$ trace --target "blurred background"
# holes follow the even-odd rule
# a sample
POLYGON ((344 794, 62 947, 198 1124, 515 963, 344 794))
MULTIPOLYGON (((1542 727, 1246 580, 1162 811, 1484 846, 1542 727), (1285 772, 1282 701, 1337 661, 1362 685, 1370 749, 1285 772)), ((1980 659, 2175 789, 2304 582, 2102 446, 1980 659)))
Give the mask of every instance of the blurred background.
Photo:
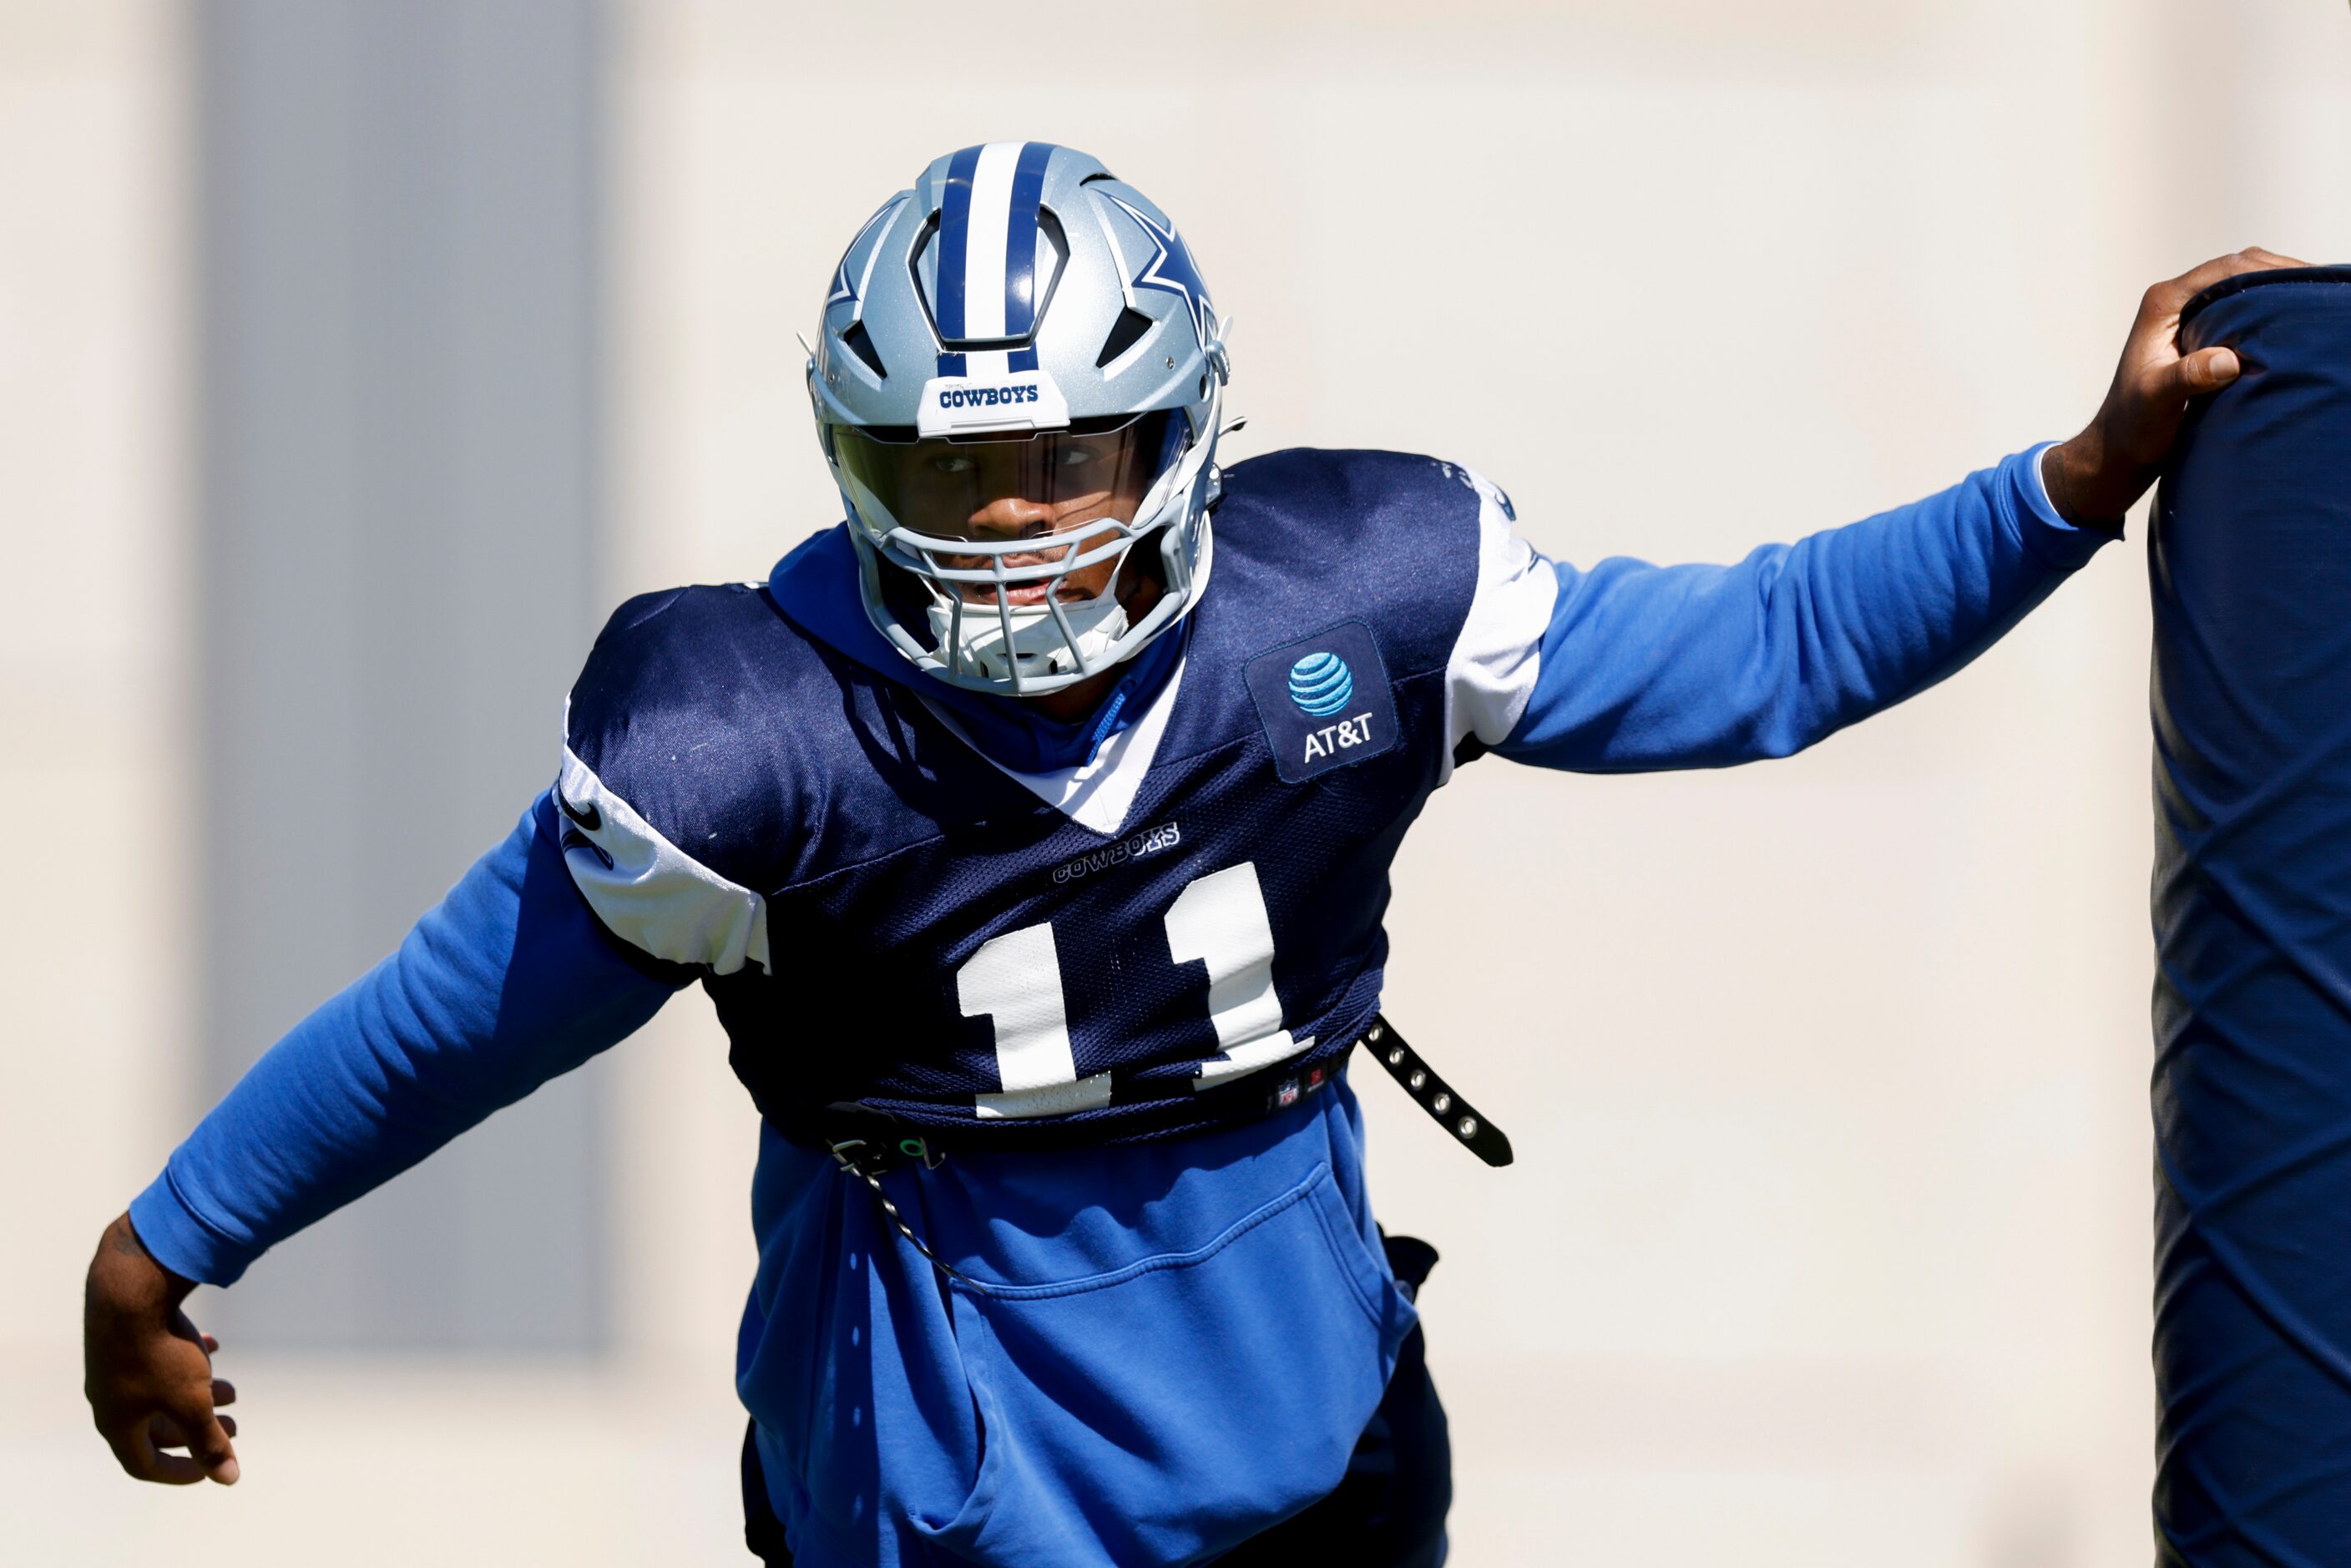
MULTIPOLYGON (((609 606, 664 583, 752 578, 839 511, 810 434, 795 341, 857 224, 939 152, 1005 136, 1084 146, 1176 214, 1235 331, 1234 458, 1290 444, 1404 446, 1472 464, 1509 487, 1534 542, 1564 558, 1719 559, 1919 496, 2088 416, 2143 287, 2238 246, 2351 258, 2351 16, 2318 0, 1458 0, 1448 6, 1215 0, 1174 12, 1047 2, 979 30, 967 5, 786 6, 739 0, 0 0, 0 775, 7 805, 0 1154, 0 1562, 38 1563, 740 1563, 731 1337, 753 1260, 747 1197, 757 1123, 697 994, 627 1044, 192 1304, 244 1393, 241 1486, 166 1493, 120 1478, 79 1402, 78 1289, 90 1244, 202 1111, 277 1033, 378 957, 553 775, 562 694, 609 606)), ((1423 1300, 1458 1456, 1457 1563, 2119 1568, 2149 1556, 2147 635, 2137 529, 1962 678, 1789 763, 1715 775, 1580 780, 1479 764, 1437 799, 1399 865, 1389 1009, 1516 1137, 1520 1163, 1498 1174, 1460 1156, 1375 1072, 1362 1075, 1382 1215, 1446 1253, 1423 1300)))

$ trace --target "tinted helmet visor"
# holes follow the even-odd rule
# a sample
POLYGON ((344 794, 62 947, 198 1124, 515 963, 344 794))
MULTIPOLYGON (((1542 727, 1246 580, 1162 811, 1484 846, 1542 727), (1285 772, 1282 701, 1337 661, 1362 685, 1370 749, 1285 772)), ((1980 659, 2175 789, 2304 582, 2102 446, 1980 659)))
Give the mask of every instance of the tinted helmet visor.
MULTIPOLYGON (((862 518, 878 535, 898 530, 925 541, 968 542, 991 554, 1017 542, 1065 534, 1101 535, 1133 522, 1144 496, 1184 451, 1188 427, 1179 410, 1157 410, 1113 421, 1079 421, 1068 430, 1011 435, 917 439, 910 430, 832 426, 830 432, 836 460, 853 486, 862 513, 869 495, 881 514, 862 518)), ((903 548, 922 549, 915 539, 900 539, 903 548)))

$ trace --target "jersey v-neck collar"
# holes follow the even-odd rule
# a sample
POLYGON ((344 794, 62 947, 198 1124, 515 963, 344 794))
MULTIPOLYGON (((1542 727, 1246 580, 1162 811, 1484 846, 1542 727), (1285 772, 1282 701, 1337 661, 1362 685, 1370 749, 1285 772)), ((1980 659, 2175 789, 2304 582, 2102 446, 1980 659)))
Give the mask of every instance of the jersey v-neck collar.
POLYGON ((1037 773, 1020 772, 997 760, 977 744, 949 710, 923 695, 922 704, 952 734, 993 768, 1081 826, 1107 838, 1122 831, 1155 761, 1188 664, 1188 650, 1135 722, 1105 740, 1090 761, 1063 768, 1037 773))
MULTIPOLYGON (((1123 830, 1159 750, 1190 657, 1187 646, 1138 716, 1098 745, 1090 761, 1031 774, 1000 762, 979 744, 950 708, 920 689, 919 677, 868 619, 857 586, 857 564, 844 524, 809 538, 778 561, 766 586, 772 603, 806 633, 911 694, 970 753, 1081 826, 1107 838, 1123 830)), ((1188 632, 1189 627, 1178 627, 1168 635, 1188 632)))

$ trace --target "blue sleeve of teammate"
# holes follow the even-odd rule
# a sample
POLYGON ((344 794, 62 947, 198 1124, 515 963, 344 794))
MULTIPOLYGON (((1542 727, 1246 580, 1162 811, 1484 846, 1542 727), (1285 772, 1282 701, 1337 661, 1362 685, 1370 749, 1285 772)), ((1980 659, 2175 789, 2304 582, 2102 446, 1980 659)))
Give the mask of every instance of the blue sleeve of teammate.
POLYGON ((397 1175, 488 1115, 622 1040, 646 1022, 693 972, 631 957, 598 924, 567 872, 550 795, 541 795, 508 838, 477 862, 387 959, 307 1018, 263 1056, 172 1155, 164 1171, 131 1206, 131 1222, 152 1254, 169 1270, 199 1281, 227 1285, 266 1249, 397 1175))
POLYGON ((1996 641, 2114 535, 2067 525, 2052 507, 2039 480, 2035 448, 1923 500, 1796 543, 1761 547, 1735 566, 1665 566, 1612 558, 1586 570, 1555 564, 1558 588, 1527 707, 1496 751, 1520 760, 1564 769, 1600 772, 1716 767, 1792 754, 1953 674, 1996 641))

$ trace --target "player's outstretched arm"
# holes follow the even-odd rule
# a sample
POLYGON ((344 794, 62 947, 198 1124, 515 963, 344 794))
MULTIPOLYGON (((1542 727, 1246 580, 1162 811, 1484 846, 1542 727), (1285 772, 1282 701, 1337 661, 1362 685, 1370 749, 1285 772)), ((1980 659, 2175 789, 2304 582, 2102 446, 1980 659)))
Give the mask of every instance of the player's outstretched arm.
POLYGON ((1657 566, 1619 558, 1584 570, 1556 565, 1557 590, 1523 709, 1495 750, 1539 765, 1595 772, 1715 766, 1788 755, 1926 688, 1964 666, 2022 618, 2117 531, 2123 514, 2154 479, 2192 397, 2224 386, 2239 373, 2234 354, 2216 347, 2182 359, 2174 341, 2180 308, 2200 289, 2231 274, 2299 264, 2258 249, 2217 259, 2147 290, 2105 402, 2085 431, 2064 444, 2017 455, 1926 500, 1791 544, 1763 547, 1735 566, 1657 566))
POLYGON ((130 1474, 151 1481, 234 1480, 233 1427, 213 1416, 227 1388, 211 1380, 205 1343, 181 1308, 194 1283, 230 1284, 266 1249, 395 1176, 489 1114, 634 1032, 693 972, 630 953, 599 924, 569 873, 551 792, 412 930, 399 950, 274 1045, 172 1155, 163 1173, 103 1235, 85 1283, 86 1388, 96 1423, 130 1474), (159 1450, 193 1442, 186 1459, 159 1450))

